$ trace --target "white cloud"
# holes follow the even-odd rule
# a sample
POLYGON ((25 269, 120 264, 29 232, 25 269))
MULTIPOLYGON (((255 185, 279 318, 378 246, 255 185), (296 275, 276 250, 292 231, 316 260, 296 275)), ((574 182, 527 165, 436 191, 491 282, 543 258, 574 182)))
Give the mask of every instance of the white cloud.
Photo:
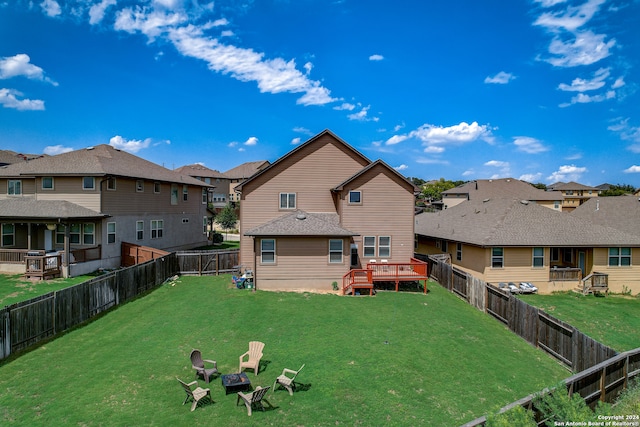
POLYGON ((110 139, 109 145, 115 148, 123 150, 132 153, 136 153, 142 149, 148 148, 151 142, 150 138, 143 140, 125 140, 122 136, 116 135, 110 139))
POLYGON ((416 163, 423 164, 434 164, 449 165, 450 163, 449 161, 441 159, 427 158, 420 157, 422 158, 420 158, 415 159, 416 163))
POLYGON ((30 63, 30 57, 26 54, 18 54, 11 57, 4 57, 0 58, 0 79, 8 79, 13 77, 22 76, 34 80, 38 80, 47 82, 57 87, 58 83, 45 76, 42 68, 30 63))
POLYGON ((554 6, 554 5, 566 2, 566 0, 534 0, 535 2, 540 3, 542 7, 546 7, 545 8, 554 6))
POLYGON ((423 151, 425 153, 432 154, 436 154, 443 153, 445 150, 445 148, 441 146, 431 145, 430 146, 426 146, 423 151))
POLYGON ((296 137, 292 139, 291 144, 292 145, 297 145, 301 143, 301 139, 300 137, 296 137))
POLYGON ((225 30, 220 33, 221 37, 232 37, 236 34, 233 31, 229 30, 225 30))
POLYGON ((513 74, 504 72, 505 71, 500 71, 500 72, 493 76, 494 77, 487 76, 484 81, 484 83, 491 84, 506 84, 515 79, 516 78, 513 74))
POLYGON ((253 136, 250 136, 244 143, 244 145, 249 146, 255 146, 258 142, 258 138, 253 136))
POLYGON ((616 79, 616 80, 611 87, 613 88, 611 89, 616 89, 625 86, 624 77, 620 77, 616 79))
POLYGON ((229 25, 229 21, 225 18, 221 18, 214 21, 211 24, 212 27, 226 26, 229 25))
POLYGON ((640 173, 640 166, 636 165, 634 165, 628 168, 623 171, 625 173, 640 173))
POLYGON ((20 92, 12 89, 0 88, 0 105, 6 108, 10 108, 22 111, 28 111, 45 110, 44 100, 17 99, 24 95, 20 92))
POLYGON ((295 127, 292 129, 294 132, 301 133, 307 135, 312 136, 313 134, 310 130, 304 127, 295 127))
POLYGON ((518 179, 526 182, 533 183, 537 182, 541 179, 542 175, 542 173, 537 173, 533 174, 525 174, 521 175, 518 179))
POLYGON ((467 170, 462 173, 462 176, 466 177, 469 176, 473 176, 475 173, 476 172, 472 169, 468 170, 467 170))
POLYGON ((619 134, 620 139, 624 141, 629 141, 633 143, 626 148, 635 153, 640 153, 640 127, 634 126, 629 125, 629 118, 618 118, 616 123, 613 124, 608 127, 608 130, 612 131, 619 134))
POLYGON ((372 61, 380 61, 384 59, 383 55, 375 54, 370 56, 369 55, 369 60, 372 61))
POLYGON ((333 107, 334 110, 346 110, 351 111, 355 109, 357 107, 353 104, 349 103, 342 103, 341 105, 333 107))
POLYGON ((610 68, 601 68, 595 72, 593 78, 589 80, 580 78, 576 78, 572 81, 570 85, 562 83, 558 86, 559 89, 565 91, 577 91, 582 92, 599 89, 605 85, 605 80, 609 77, 610 73, 610 68))
POLYGON ((116 0, 102 0, 101 2, 93 5, 91 7, 89 10, 89 22, 92 26, 99 23, 103 20, 107 7, 118 4, 116 0))
POLYGON ((400 130, 406 126, 405 123, 404 123, 394 126, 394 132, 396 132, 400 130))
POLYGON ((54 0, 44 0, 39 4, 42 9, 48 16, 53 17, 57 16, 61 14, 61 9, 59 4, 54 0))
POLYGON ((384 143, 387 145, 394 145, 404 141, 408 139, 409 137, 406 135, 395 135, 391 137, 384 143))
POLYGON ((264 93, 304 93, 296 102, 303 105, 322 105, 336 101, 330 95, 330 91, 317 81, 310 80, 306 75, 297 69, 294 60, 286 61, 282 58, 264 59, 264 54, 252 50, 219 43, 218 40, 204 36, 202 30, 192 25, 186 27, 172 28, 168 31, 168 36, 180 53, 186 56, 204 60, 212 71, 228 74, 234 78, 243 82, 252 81, 256 82, 260 91, 264 93))
POLYGON ((372 121, 376 122, 379 121, 379 117, 370 117, 368 116, 368 112, 371 106, 367 106, 362 108, 359 112, 354 113, 347 116, 349 120, 364 121, 372 121))
POLYGON ((514 138, 514 145, 521 151, 531 154, 535 154, 547 151, 550 149, 543 145, 541 141, 531 137, 522 136, 518 136, 514 138))
POLYGON ((564 165, 547 177, 547 181, 552 183, 560 181, 564 182, 571 181, 579 181, 582 175, 587 172, 587 168, 583 167, 578 167, 574 165, 564 165))
POLYGON ((484 163, 485 166, 497 167, 502 168, 509 168, 510 165, 509 162, 499 161, 495 160, 491 160, 484 163))
POLYGON ((228 145, 228 147, 232 148, 236 146, 237 146, 237 142, 233 141, 235 142, 230 142, 228 145))
POLYGON ((139 6, 135 8, 126 8, 117 12, 114 25, 114 29, 131 33, 139 32, 148 37, 149 42, 153 42, 159 35, 164 35, 181 24, 187 22, 188 16, 183 13, 151 10, 139 6))
POLYGON ((558 105, 561 107, 565 107, 576 104, 594 103, 601 102, 611 99, 614 99, 616 96, 616 91, 610 90, 605 93, 596 95, 589 95, 581 93, 571 98, 571 100, 569 103, 565 103, 558 105))
POLYGON ((616 43, 615 38, 605 42, 606 35, 600 34, 595 34, 591 31, 583 31, 585 32, 576 33, 574 38, 565 41, 557 36, 551 42, 549 48, 549 53, 554 56, 543 60, 557 67, 573 67, 583 65, 589 65, 597 62, 609 56, 610 50, 616 43))
POLYGON ((73 148, 67 147, 65 147, 61 145, 56 145, 54 146, 48 146, 44 148, 43 153, 49 155, 55 155, 73 151, 73 148))
POLYGON ((447 127, 425 124, 408 134, 409 137, 416 138, 422 141, 425 151, 429 152, 433 150, 440 152, 444 151, 444 146, 462 144, 472 142, 481 139, 488 141, 492 139, 491 131, 487 125, 480 125, 476 122, 469 124, 465 122, 461 122, 460 124, 447 127))
MULTIPOLYGON (((589 0, 579 6, 571 6, 566 8, 566 10, 558 12, 544 12, 534 23, 534 25, 539 25, 551 30, 557 30, 561 29, 570 31, 574 31, 581 27, 591 20, 600 7, 607 0, 589 0)), ((546 3, 550 3, 548 0, 546 3)), ((552 3, 557 4, 558 2, 552 3)))
POLYGON ((408 165, 402 164, 396 167, 393 168, 397 171, 403 171, 408 169, 410 167, 406 166, 408 165))

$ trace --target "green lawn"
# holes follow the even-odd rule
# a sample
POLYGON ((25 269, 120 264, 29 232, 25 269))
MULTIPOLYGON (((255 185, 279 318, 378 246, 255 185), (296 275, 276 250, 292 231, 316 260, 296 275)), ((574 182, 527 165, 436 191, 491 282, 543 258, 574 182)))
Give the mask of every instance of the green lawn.
POLYGON ((519 297, 528 303, 542 309, 553 316, 570 324, 582 332, 606 345, 620 352, 640 347, 640 298, 620 295, 597 296, 591 295, 584 296, 575 292, 564 292, 547 295, 523 295, 519 297))
POLYGON ((20 274, 9 275, 5 274, 0 274, 0 308, 19 302, 25 301, 38 296, 74 285, 88 280, 94 277, 86 275, 67 279, 37 280, 26 279, 20 274))
POLYGON ((231 288, 229 276, 212 277, 183 277, 173 283, 169 282, 148 295, 124 305, 84 327, 72 331, 0 367, 0 425, 80 425, 84 426, 183 425, 214 425, 239 426, 264 424, 277 426, 394 425, 456 426, 568 377, 570 373, 558 363, 507 330, 502 324, 473 308, 439 286, 431 284, 429 294, 380 292, 374 297, 349 297, 301 293, 250 292, 231 288), (214 359, 223 373, 237 372, 238 356, 247 350, 250 339, 266 342, 260 375, 248 374, 254 386, 270 386, 285 366, 295 370, 303 363, 307 365, 298 378, 301 385, 293 397, 282 389, 266 397, 275 410, 254 413, 249 419, 244 406, 236 406, 236 395, 225 395, 219 377, 209 384, 215 403, 189 411, 190 405, 181 406, 184 394, 174 377, 189 381, 195 379, 188 355, 193 348, 200 348, 205 359, 214 359))

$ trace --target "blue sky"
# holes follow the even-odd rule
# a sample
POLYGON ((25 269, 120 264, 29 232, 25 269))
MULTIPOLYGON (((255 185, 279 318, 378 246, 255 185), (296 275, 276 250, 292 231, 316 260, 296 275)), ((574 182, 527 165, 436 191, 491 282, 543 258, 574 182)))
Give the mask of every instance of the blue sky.
POLYGON ((0 0, 0 148, 19 152, 52 154, 107 143, 169 168, 198 162, 223 172, 245 161, 275 160, 316 133, 328 128, 372 160, 381 159, 405 175, 429 179, 467 180, 512 177, 534 182, 576 181, 593 186, 604 183, 640 185, 640 0, 443 0, 439 1, 323 0, 0 0))

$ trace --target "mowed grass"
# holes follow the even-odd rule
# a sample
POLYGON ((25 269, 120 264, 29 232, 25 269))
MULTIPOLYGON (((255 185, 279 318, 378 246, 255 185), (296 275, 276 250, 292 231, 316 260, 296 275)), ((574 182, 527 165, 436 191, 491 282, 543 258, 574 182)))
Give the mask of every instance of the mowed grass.
POLYGON ((549 295, 521 295, 520 298, 530 304, 542 309, 551 315, 572 325, 585 334, 602 343, 620 352, 640 347, 640 298, 614 294, 606 296, 583 295, 575 292, 562 292, 549 295))
POLYGON ((431 283, 428 294, 380 292, 374 297, 350 297, 302 293, 255 292, 230 288, 230 276, 212 277, 183 277, 115 310, 0 367, 0 425, 32 425, 120 426, 147 425, 236 426, 257 425, 290 426, 459 425, 568 377, 570 373, 554 360, 508 331, 503 325, 465 303, 439 286, 431 283), (266 344, 259 376, 247 372, 253 386, 271 386, 284 367, 298 369, 304 362, 306 366, 298 377, 299 387, 292 397, 284 389, 266 395, 274 409, 248 416, 244 405, 236 406, 236 395, 226 395, 218 377, 209 384, 215 403, 202 406, 190 413, 190 405, 181 405, 185 395, 174 377, 191 382, 195 377, 188 357, 193 347, 201 350, 205 359, 215 359, 222 374, 238 370, 238 357, 247 350, 250 340, 260 340, 266 344))
POLYGON ((91 275, 84 275, 65 279, 61 278, 48 280, 37 280, 25 279, 22 274, 0 274, 0 308, 19 302, 26 301, 35 297, 66 288, 73 285, 84 282, 94 277, 91 275))

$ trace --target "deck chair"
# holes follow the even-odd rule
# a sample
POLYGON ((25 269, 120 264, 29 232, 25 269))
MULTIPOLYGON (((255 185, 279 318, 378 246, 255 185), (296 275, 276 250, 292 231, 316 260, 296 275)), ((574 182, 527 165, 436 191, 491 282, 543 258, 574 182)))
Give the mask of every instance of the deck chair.
POLYGON ((302 369, 304 368, 305 364, 304 364, 296 371, 285 368, 280 376, 278 376, 274 382, 273 389, 274 393, 278 384, 288 390, 289 393, 292 397, 293 393, 293 389, 295 388, 295 379, 302 369), (291 378, 286 374, 293 375, 291 378))
POLYGON ((189 401, 189 400, 193 400, 191 411, 194 411, 197 405, 204 401, 208 399, 210 403, 214 403, 211 397, 210 389, 204 389, 200 387, 192 388, 192 387, 197 384, 196 380, 188 384, 176 377, 177 381, 181 384, 186 394, 186 397, 183 403, 183 405, 189 401))
POLYGON ((271 407, 273 406, 264 398, 268 390, 272 387, 263 388, 259 386, 251 393, 247 393, 237 392, 237 406, 241 399, 244 403, 246 407, 248 412, 248 416, 252 416, 252 408, 256 407, 264 411, 263 400, 271 407))
POLYGON ((242 372, 242 368, 249 368, 254 370, 255 375, 258 375, 260 361, 263 355, 262 351, 265 345, 264 343, 257 341, 251 341, 249 344, 249 350, 239 357, 239 368, 238 372, 242 372), (249 359, 244 360, 246 356, 249 359))
POLYGON ((196 379, 201 375, 208 385, 211 376, 218 373, 217 365, 216 361, 210 360, 203 360, 200 350, 194 349, 191 353, 190 358, 192 363, 192 367, 196 370, 196 379), (213 365, 211 368, 205 368, 204 362, 213 365))

